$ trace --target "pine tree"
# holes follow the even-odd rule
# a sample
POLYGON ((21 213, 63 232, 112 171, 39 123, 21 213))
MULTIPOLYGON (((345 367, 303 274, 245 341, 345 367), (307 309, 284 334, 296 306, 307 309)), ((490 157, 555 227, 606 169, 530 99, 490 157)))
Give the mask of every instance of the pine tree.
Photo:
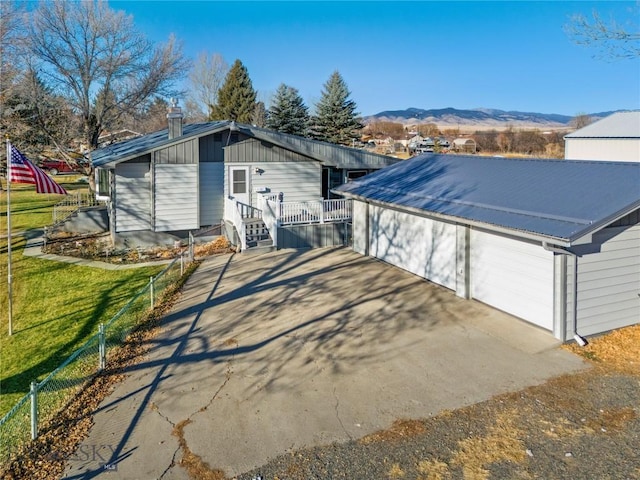
POLYGON ((349 99, 351 93, 339 72, 335 71, 324 85, 322 96, 316 107, 316 115, 313 119, 312 134, 317 139, 334 143, 348 145, 352 143, 353 139, 358 138, 359 132, 363 127, 359 120, 355 102, 349 99))
POLYGON ((226 77, 223 85, 218 92, 218 100, 211 110, 210 120, 230 120, 242 123, 251 123, 256 104, 256 93, 253 87, 247 71, 241 61, 237 59, 229 71, 226 77))
POLYGON ((283 83, 278 88, 272 100, 272 105, 269 110, 267 123, 267 127, 280 132, 302 136, 308 136, 310 118, 307 107, 298 92, 298 90, 283 83))

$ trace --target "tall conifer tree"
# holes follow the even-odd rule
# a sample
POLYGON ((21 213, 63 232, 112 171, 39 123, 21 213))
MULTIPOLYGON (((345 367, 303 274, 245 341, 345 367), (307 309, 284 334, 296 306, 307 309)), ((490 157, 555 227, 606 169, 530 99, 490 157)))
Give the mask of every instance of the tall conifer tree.
POLYGON ((246 68, 238 58, 229 71, 226 77, 223 85, 218 92, 218 102, 211 108, 210 120, 231 120, 243 123, 251 123, 256 107, 256 93, 253 87, 246 68))
POLYGON ((339 72, 335 71, 324 85, 322 96, 316 107, 316 115, 313 119, 312 133, 316 139, 339 144, 350 145, 354 139, 359 137, 359 132, 363 127, 359 120, 355 102, 349 98, 351 93, 339 72))
POLYGON ((278 88, 272 100, 272 105, 269 110, 267 123, 267 127, 280 132, 302 136, 308 136, 310 118, 307 107, 298 92, 298 90, 283 83, 278 88))

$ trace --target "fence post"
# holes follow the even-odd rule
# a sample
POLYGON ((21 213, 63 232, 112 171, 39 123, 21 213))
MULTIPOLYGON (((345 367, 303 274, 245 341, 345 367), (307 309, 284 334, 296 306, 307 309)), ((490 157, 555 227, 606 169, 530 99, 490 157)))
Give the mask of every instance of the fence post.
POLYGON ((323 224, 324 222, 324 209, 325 205, 324 200, 320 200, 320 223, 323 224))
POLYGON ((37 438, 38 434, 38 397, 37 399, 38 391, 38 383, 32 380, 30 389, 31 407, 31 439, 34 440, 37 438))
POLYGON ((194 258, 194 238, 192 233, 190 231, 189 234, 189 262, 193 262, 194 258))
POLYGON ((154 279, 152 275, 150 278, 150 304, 152 310, 154 307, 154 279))
POLYGON ((180 255, 180 276, 182 277, 184 273, 184 252, 181 252, 180 255))
POLYGON ((99 326, 98 338, 99 340, 99 371, 105 370, 106 365, 106 347, 105 328, 103 322, 99 326))

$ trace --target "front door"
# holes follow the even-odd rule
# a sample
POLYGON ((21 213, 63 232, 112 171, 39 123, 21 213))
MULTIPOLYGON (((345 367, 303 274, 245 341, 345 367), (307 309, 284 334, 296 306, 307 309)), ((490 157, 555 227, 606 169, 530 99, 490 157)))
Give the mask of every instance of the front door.
POLYGON ((250 205, 250 192, 249 171, 249 167, 243 166, 229 166, 229 188, 230 196, 234 198, 238 202, 250 205))

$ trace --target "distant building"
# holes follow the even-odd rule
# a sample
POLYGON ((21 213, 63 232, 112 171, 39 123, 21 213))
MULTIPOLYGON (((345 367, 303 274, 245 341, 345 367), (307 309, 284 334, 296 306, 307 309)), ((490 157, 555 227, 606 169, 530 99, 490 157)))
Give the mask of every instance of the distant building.
POLYGON ((453 149, 457 152, 476 153, 477 147, 475 140, 471 138, 457 138, 453 140, 453 149))
POLYGON ((640 162, 640 111, 633 111, 629 112, 619 112, 613 114, 565 136, 565 159, 617 161, 640 162))

